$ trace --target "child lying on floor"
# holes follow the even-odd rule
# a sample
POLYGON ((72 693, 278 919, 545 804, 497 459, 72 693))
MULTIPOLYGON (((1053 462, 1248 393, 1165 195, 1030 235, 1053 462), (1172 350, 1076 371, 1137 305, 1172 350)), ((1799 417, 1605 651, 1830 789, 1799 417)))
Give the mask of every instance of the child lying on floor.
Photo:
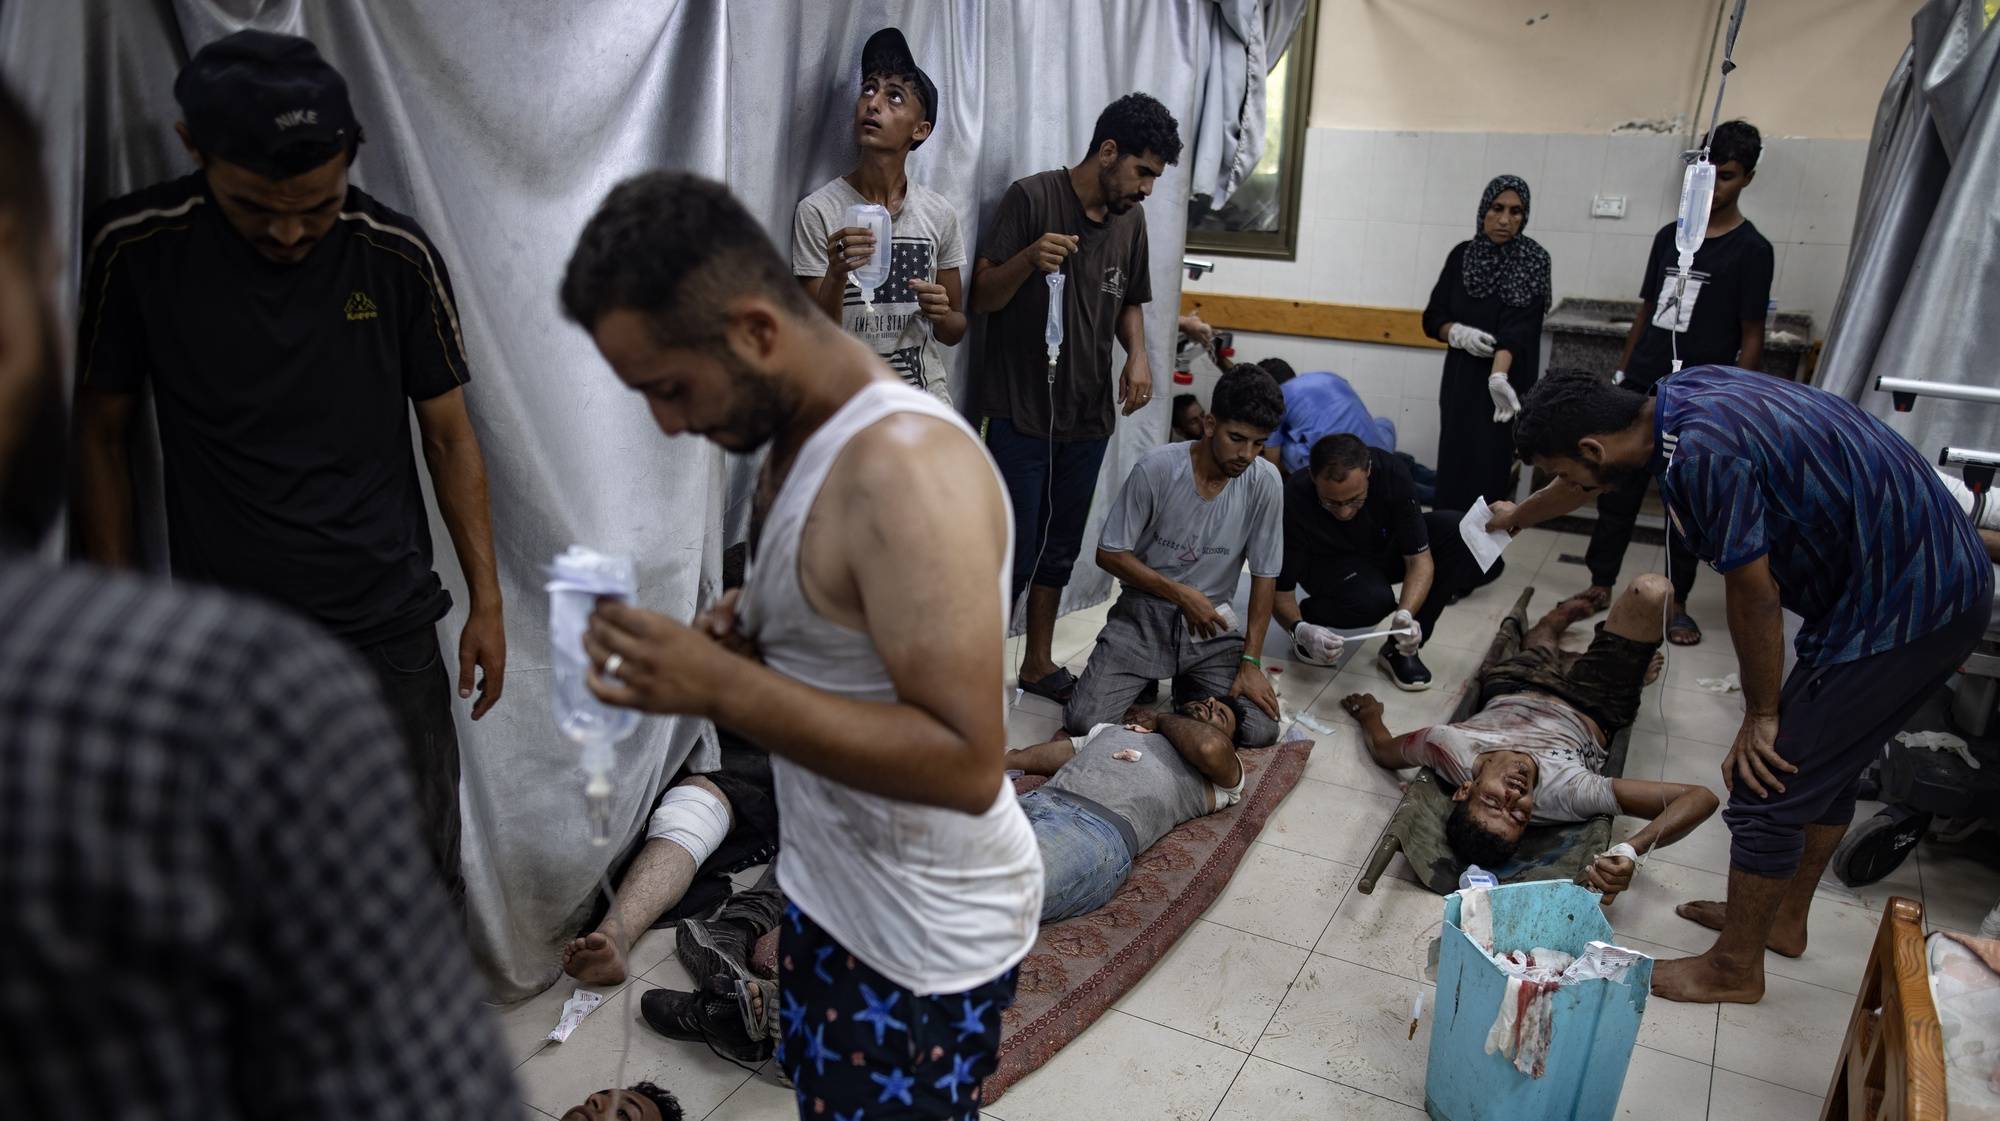
MULTIPOLYGON (((1658 675, 1663 609, 1671 588, 1664 576, 1640 575, 1619 599, 1587 650, 1577 655, 1559 650, 1562 632, 1592 612, 1589 604, 1577 597, 1558 605, 1525 634, 1520 651, 1489 670, 1482 681, 1482 711, 1464 722, 1427 727, 1398 737, 1383 724, 1381 704, 1370 694, 1348 695, 1342 704, 1363 728, 1373 760, 1388 769, 1427 765, 1455 788, 1445 839, 1461 862, 1493 870, 1510 860, 1530 822, 1570 822, 1619 813, 1651 820, 1626 841, 1638 855, 1683 837, 1714 813, 1719 799, 1705 786, 1603 776, 1607 741, 1637 717, 1641 689, 1658 675)), ((1630 886, 1635 861, 1622 856, 1601 856, 1585 875, 1586 885, 1604 893, 1606 903, 1630 886)))

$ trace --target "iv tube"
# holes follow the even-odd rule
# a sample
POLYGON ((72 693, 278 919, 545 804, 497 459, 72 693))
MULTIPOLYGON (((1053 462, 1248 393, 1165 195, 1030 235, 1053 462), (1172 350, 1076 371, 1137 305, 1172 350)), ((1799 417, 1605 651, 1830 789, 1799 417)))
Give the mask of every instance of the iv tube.
POLYGON ((1057 363, 1059 352, 1064 340, 1064 312, 1063 295, 1066 278, 1060 271, 1045 274, 1049 290, 1048 308, 1045 325, 1045 341, 1049 368, 1053 369, 1057 363))

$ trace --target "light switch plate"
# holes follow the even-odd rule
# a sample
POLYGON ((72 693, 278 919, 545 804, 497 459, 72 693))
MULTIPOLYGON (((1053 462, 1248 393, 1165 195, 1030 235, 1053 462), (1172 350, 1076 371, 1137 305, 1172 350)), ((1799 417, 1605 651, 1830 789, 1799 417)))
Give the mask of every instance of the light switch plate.
POLYGON ((1591 214, 1595 218, 1621 219, 1625 216, 1626 200, 1624 196, 1597 195, 1593 198, 1591 214))

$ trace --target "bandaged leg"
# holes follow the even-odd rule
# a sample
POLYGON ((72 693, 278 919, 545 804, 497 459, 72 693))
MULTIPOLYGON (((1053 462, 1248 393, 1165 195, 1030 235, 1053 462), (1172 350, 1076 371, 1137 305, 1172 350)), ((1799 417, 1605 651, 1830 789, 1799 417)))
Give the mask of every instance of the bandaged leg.
POLYGON ((646 842, 617 887, 615 904, 595 931, 568 944, 561 955, 565 972, 588 985, 620 984, 625 978, 625 955, 635 940, 684 895, 703 859, 719 845, 733 820, 728 800, 719 788, 701 776, 691 776, 669 790, 649 824, 646 842), (698 858, 694 849, 704 848, 698 858))
POLYGON ((725 839, 731 824, 729 805, 719 790, 705 780, 691 778, 667 791, 650 819, 647 832, 647 841, 664 840, 679 846, 692 858, 694 867, 698 868, 725 839))

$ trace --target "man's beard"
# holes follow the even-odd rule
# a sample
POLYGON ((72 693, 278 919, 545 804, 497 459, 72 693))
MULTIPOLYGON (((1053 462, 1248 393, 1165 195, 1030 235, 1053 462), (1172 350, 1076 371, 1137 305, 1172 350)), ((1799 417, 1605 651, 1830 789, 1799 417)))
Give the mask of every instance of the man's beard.
POLYGON ((749 455, 764 447, 781 431, 797 410, 797 396, 777 379, 757 370, 726 349, 718 350, 718 360, 729 376, 732 396, 729 410, 722 422, 710 429, 708 435, 713 442, 733 453, 749 455))
POLYGON ((38 370, 15 403, 17 419, 14 446, 0 450, 0 545, 25 549, 38 548, 61 512, 65 491, 68 445, 68 423, 62 385, 53 311, 45 311, 42 325, 43 353, 38 370))

